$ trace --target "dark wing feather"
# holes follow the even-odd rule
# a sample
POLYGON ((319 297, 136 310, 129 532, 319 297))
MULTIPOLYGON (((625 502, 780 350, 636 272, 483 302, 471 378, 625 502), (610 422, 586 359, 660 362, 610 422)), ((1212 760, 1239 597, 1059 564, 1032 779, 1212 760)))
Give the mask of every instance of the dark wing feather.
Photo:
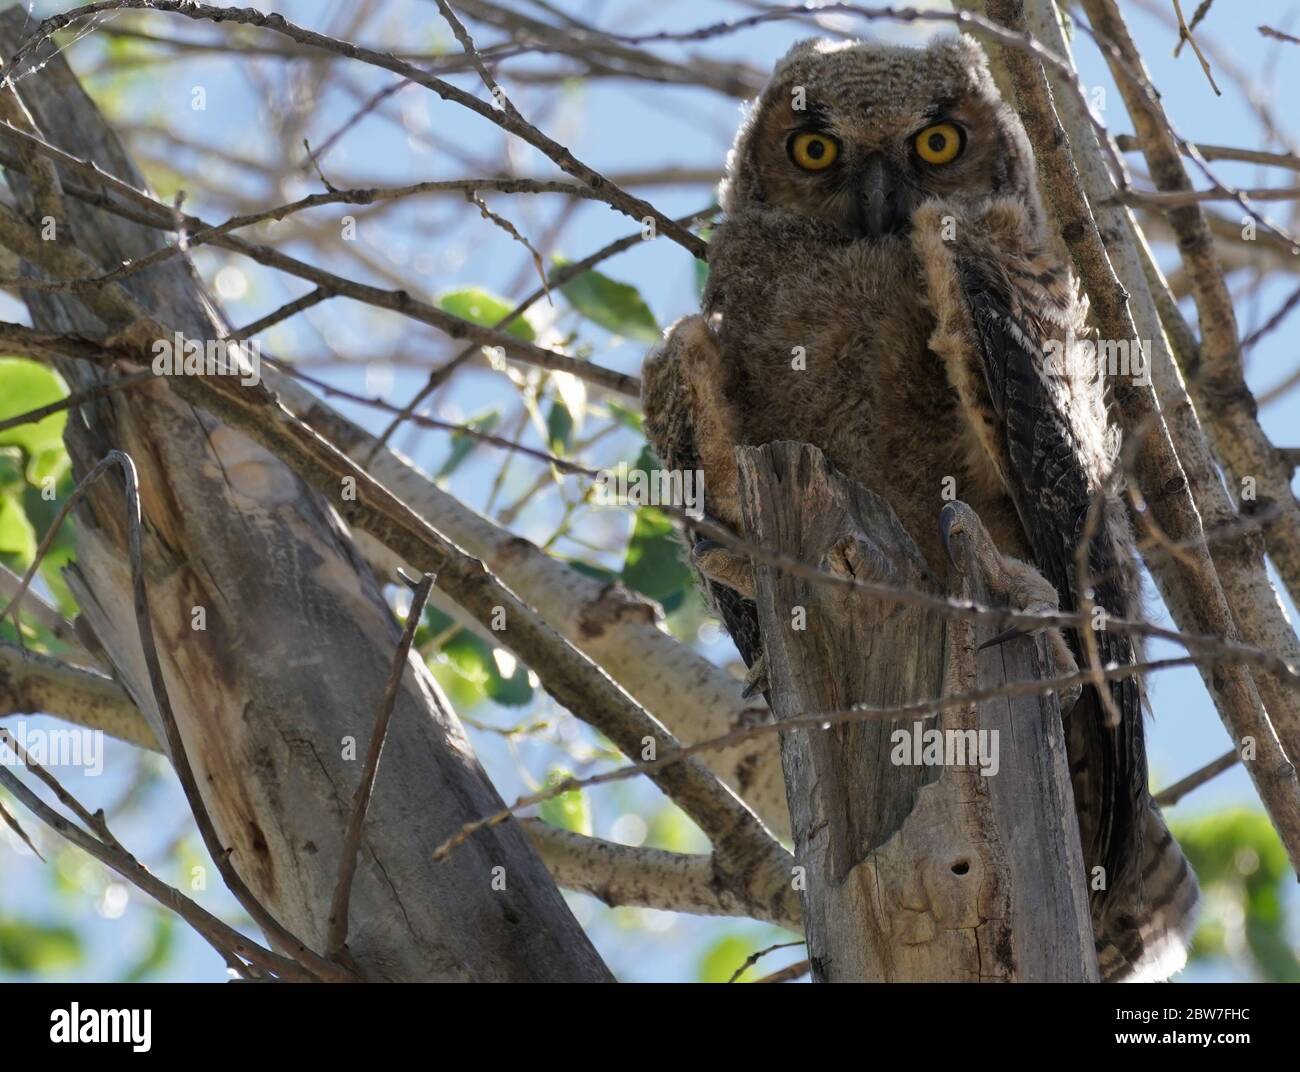
POLYGON ((743 659, 747 667, 751 667, 763 651, 756 604, 731 588, 707 580, 710 600, 717 611, 743 659))
MULTIPOLYGON (((1057 590, 1063 612, 1078 609, 1074 556, 1085 527, 1092 494, 1059 383, 1054 384, 1044 356, 1045 326, 1012 313, 1010 300, 994 285, 966 266, 961 277, 980 347, 988 393, 1002 427, 1009 489, 1034 555, 1034 564, 1057 590)), ((1093 687, 1087 687, 1067 720, 1067 745, 1087 866, 1104 865, 1109 890, 1130 882, 1142 856, 1140 840, 1148 792, 1140 691, 1135 677, 1110 682, 1110 694, 1120 715, 1119 725, 1109 725, 1102 702, 1093 687)), ((1115 616, 1129 613, 1121 566, 1127 552, 1101 524, 1089 550, 1089 567, 1094 580, 1093 602, 1115 616)), ((1135 663, 1134 646, 1127 635, 1104 631, 1096 633, 1102 665, 1135 663)), ((1086 665, 1078 635, 1066 634, 1081 667, 1086 665)))

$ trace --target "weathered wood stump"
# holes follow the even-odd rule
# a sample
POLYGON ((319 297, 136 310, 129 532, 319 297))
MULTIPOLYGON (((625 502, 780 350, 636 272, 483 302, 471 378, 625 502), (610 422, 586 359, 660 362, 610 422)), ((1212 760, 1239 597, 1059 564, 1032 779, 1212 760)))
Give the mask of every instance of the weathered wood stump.
MULTIPOLYGON (((1098 981, 1082 861, 1057 698, 1049 694, 994 699, 950 708, 936 718, 868 719, 782 733, 782 756, 814 978, 825 981, 1098 981), (941 730, 950 764, 928 765, 923 747, 927 730, 941 730)), ((979 653, 994 628, 926 606, 908 605, 756 563, 756 592, 773 710, 778 720, 861 705, 888 707, 1051 676, 1043 638, 1020 638, 979 653)), ((745 536, 768 550, 845 575, 936 593, 943 591, 887 502, 839 474, 812 445, 784 442, 738 450, 745 536)), ((987 602, 984 584, 965 536, 955 534, 953 597, 987 602)))

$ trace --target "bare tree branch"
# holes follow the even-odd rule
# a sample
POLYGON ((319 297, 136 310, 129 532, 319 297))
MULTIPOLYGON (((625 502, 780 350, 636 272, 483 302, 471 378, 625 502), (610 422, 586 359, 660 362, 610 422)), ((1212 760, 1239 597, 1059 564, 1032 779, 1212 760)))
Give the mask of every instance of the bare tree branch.
POLYGON ((1241 758, 1236 749, 1227 752, 1208 764, 1153 796, 1153 800, 1162 807, 1172 807, 1188 794, 1237 764, 1241 758))
POLYGON ((49 714, 91 729, 101 730, 119 739, 144 748, 159 750, 156 738, 131 699, 116 681, 99 673, 64 663, 47 655, 23 650, 8 642, 0 641, 0 717, 12 714, 49 714))
POLYGON ((722 879, 712 854, 689 854, 624 845, 563 830, 536 819, 524 819, 523 826, 557 882, 565 888, 588 893, 610 906, 635 906, 705 915, 752 917, 797 931, 801 928, 797 899, 786 899, 776 904, 761 898, 751 898, 722 879))

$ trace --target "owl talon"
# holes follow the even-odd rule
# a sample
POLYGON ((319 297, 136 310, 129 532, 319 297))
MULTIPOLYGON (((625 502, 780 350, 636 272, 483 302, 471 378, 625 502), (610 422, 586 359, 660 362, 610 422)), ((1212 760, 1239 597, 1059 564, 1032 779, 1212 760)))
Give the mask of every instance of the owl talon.
POLYGON ((766 662, 765 655, 760 654, 748 671, 745 677, 745 685, 742 691, 742 698, 747 700, 752 698, 756 695, 767 691, 769 684, 767 678, 766 662))
MULTIPOLYGON (((1030 636, 1051 627, 1044 626, 1036 628, 1013 626, 980 644, 977 650, 982 650, 1003 644, 1020 637, 1030 636)), ((1023 607, 1019 612, 1025 614, 1056 614, 1059 609, 1059 604, 1055 601, 1040 600, 1023 607)), ((1015 592, 999 594, 1015 596, 1015 592)))
POLYGON ((954 565, 958 564, 952 542, 954 535, 965 535, 969 540, 976 559, 981 566, 986 579, 992 583, 991 579, 998 572, 993 564, 1002 557, 979 516, 973 508, 960 499, 944 504, 939 516, 939 532, 945 552, 954 565))
POLYGON ((977 646, 977 651, 982 651, 1031 634, 1021 627, 1012 627, 990 638, 977 646))
POLYGON ((941 540, 946 554, 952 562, 956 564, 952 547, 950 542, 954 526, 957 525, 957 531, 961 531, 958 519, 957 503, 948 503, 942 508, 939 518, 939 527, 941 540))
POLYGON ((755 592, 752 566, 747 556, 734 551, 713 540, 701 539, 692 546, 691 556, 693 564, 706 578, 729 588, 752 600, 755 592))

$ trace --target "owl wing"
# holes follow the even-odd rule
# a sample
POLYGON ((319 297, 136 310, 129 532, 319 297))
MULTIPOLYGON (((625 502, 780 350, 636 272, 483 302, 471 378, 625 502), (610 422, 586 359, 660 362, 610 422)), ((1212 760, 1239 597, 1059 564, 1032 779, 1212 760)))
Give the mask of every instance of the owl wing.
MULTIPOLYGON (((1062 611, 1077 611, 1080 601, 1074 561, 1097 485, 1089 476, 1084 439, 1105 430, 1080 426, 1079 391, 1101 391, 1101 383, 1081 384, 1074 369, 1053 366, 1051 342, 1065 342, 1049 304, 1024 301, 1024 293, 1010 293, 1014 284, 961 262, 958 272, 974 329, 975 349, 989 403, 995 442, 1001 449, 1005 483, 1031 547, 1036 568, 1057 590, 1062 611)), ((1109 890, 1130 882, 1143 857, 1142 837, 1149 801, 1140 690, 1135 676, 1111 681, 1107 687, 1120 719, 1113 725, 1094 686, 1087 686, 1066 721, 1067 747, 1084 851, 1089 866, 1104 865, 1109 890)), ((1113 615, 1127 616, 1135 599, 1130 587, 1131 555, 1106 524, 1104 513, 1087 550, 1093 603, 1113 615)), ((1101 664, 1132 665, 1137 657, 1130 636, 1102 629, 1095 634, 1101 664)), ((1036 272, 1035 287, 1073 289, 1066 273, 1036 272)), ((1066 633, 1081 668, 1087 664, 1078 633, 1066 633)), ((1060 296, 1063 304, 1073 299, 1068 293, 1060 296)))
MULTIPOLYGON (((645 433, 662 466, 677 472, 706 471, 706 487, 713 487, 714 473, 708 471, 698 439, 701 424, 717 429, 720 423, 698 413, 688 381, 692 334, 675 325, 662 344, 649 354, 643 366, 642 385, 645 433)), ((747 666, 751 668, 763 652, 756 604, 735 590, 711 580, 695 568, 698 583, 709 604, 722 621, 747 666)), ((705 494, 705 518, 727 525, 729 521, 709 508, 714 497, 705 494)), ((682 534, 689 550, 701 537, 694 528, 687 526, 682 534)), ((735 444, 716 444, 714 454, 732 449, 735 444)))

